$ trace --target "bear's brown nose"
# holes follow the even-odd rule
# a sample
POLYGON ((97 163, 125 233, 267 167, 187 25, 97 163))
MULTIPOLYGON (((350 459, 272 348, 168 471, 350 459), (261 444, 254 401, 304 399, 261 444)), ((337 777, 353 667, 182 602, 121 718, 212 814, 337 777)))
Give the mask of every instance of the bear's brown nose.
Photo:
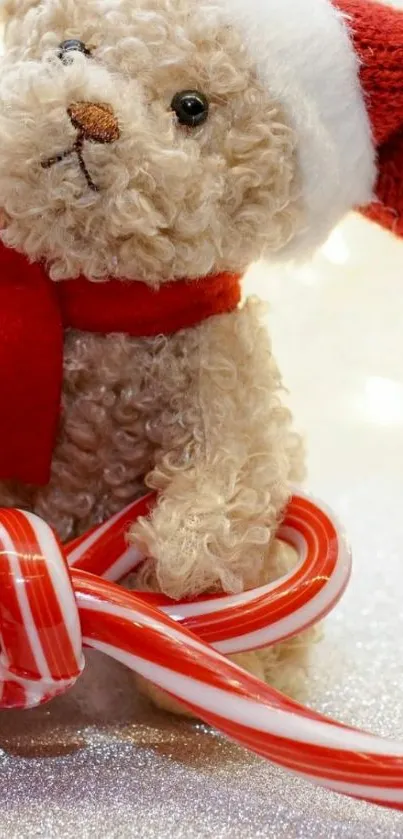
POLYGON ((72 104, 68 109, 68 114, 73 125, 80 133, 81 138, 94 142, 107 144, 112 143, 118 140, 120 136, 120 131, 117 119, 112 109, 109 105, 86 102, 78 102, 72 104))

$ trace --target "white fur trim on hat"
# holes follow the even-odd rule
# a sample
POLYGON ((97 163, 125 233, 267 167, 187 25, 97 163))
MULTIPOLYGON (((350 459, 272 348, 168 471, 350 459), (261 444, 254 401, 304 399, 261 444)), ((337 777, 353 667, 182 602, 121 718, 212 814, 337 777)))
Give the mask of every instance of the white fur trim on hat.
POLYGON ((264 85, 277 100, 282 103, 299 140, 298 149, 303 200, 306 214, 306 228, 297 235, 283 251, 286 258, 306 256, 326 239, 331 230, 349 210, 371 202, 376 175, 375 152, 370 125, 359 81, 359 66, 344 18, 332 5, 330 0, 218 0, 225 18, 240 31, 246 48, 254 61, 259 76, 264 85))

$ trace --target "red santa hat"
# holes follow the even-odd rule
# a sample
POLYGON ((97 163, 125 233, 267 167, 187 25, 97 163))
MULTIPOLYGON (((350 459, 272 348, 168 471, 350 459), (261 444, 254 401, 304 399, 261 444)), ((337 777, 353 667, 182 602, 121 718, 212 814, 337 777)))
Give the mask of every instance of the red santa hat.
POLYGON ((250 52, 263 85, 281 102, 297 134, 302 196, 305 209, 306 227, 284 250, 284 255, 291 258, 305 256, 321 244, 340 219, 353 208, 365 208, 368 215, 403 235, 403 12, 369 0, 222 0, 224 12, 241 33, 245 47, 250 52))

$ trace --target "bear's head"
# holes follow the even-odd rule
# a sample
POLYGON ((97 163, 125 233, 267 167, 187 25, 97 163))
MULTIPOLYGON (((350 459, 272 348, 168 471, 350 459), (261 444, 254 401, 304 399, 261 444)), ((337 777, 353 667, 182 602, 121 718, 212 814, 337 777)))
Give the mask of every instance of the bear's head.
POLYGON ((6 30, 0 80, 0 199, 5 219, 4 242, 27 255, 30 260, 46 262, 54 280, 83 275, 93 280, 114 277, 141 280, 153 286, 172 279, 200 277, 216 271, 241 271, 261 256, 304 254, 321 242, 348 208, 370 199, 374 176, 373 149, 354 56, 340 15, 327 0, 216 0, 5 0, 6 30))

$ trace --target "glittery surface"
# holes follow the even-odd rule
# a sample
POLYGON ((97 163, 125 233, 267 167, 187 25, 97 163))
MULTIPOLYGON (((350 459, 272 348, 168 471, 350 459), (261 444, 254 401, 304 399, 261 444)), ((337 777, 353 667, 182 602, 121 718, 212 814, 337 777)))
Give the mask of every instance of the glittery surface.
MULTIPOLYGON (((324 640, 313 651, 309 704, 344 721, 403 740, 403 676, 401 642, 403 632, 403 287, 402 282, 403 246, 355 219, 339 230, 313 265, 291 274, 252 271, 249 285, 272 301, 270 326, 278 357, 292 394, 292 405, 310 444, 310 489, 330 502, 345 523, 353 546, 355 566, 351 587, 337 611, 327 620, 324 640)), ((70 695, 34 712, 0 713, 0 836, 9 839, 89 839, 101 837, 241 839, 375 839, 403 839, 403 816, 331 794, 291 777, 221 739, 207 729, 158 713, 136 699, 131 675, 114 663, 92 654, 82 681, 70 695)))

